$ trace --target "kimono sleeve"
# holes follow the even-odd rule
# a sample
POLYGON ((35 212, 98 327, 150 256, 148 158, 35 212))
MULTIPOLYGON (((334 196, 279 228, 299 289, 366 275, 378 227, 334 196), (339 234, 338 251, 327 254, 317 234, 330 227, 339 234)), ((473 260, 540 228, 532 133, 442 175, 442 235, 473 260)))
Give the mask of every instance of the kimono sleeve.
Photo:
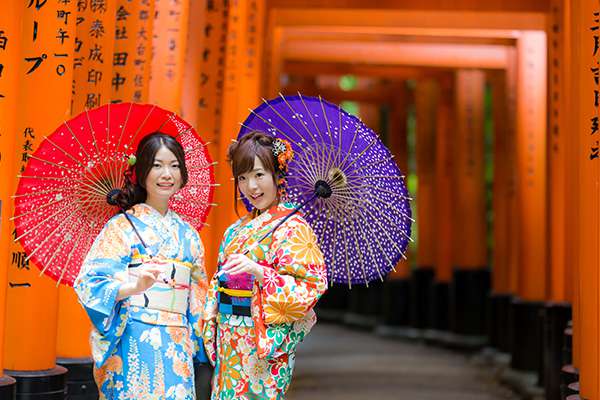
POLYGON ((273 268, 264 267, 264 279, 261 289, 262 306, 265 324, 275 324, 290 323, 305 318, 327 287, 326 272, 322 253, 316 242, 316 237, 312 229, 302 217, 298 216, 291 219, 281 226, 275 234, 272 246, 275 250, 275 257, 273 263, 273 268))
POLYGON ((191 250, 194 259, 191 274, 190 291, 187 316, 191 329, 191 335, 194 346, 194 361, 206 363, 208 359, 205 352, 202 336, 203 326, 203 311, 208 287, 205 265, 205 254, 203 245, 198 233, 194 230, 192 237, 191 250))
POLYGON ((102 335, 107 335, 119 321, 115 316, 119 314, 123 303, 117 300, 118 290, 127 278, 127 267, 131 260, 131 248, 123 225, 126 221, 124 216, 116 216, 108 222, 95 240, 85 259, 75 283, 74 288, 94 327, 102 335))

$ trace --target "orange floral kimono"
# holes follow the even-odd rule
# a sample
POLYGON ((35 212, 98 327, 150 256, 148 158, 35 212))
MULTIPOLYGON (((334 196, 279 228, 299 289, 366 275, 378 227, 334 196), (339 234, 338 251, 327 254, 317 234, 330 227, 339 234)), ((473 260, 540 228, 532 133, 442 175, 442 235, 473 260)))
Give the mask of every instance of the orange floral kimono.
POLYGON ((259 284, 250 274, 240 274, 231 276, 215 274, 209 286, 205 307, 203 337, 208 358, 215 367, 212 385, 212 399, 282 399, 290 384, 295 360, 296 348, 317 321, 313 307, 327 287, 326 271, 322 254, 316 243, 316 238, 309 224, 297 213, 261 242, 256 242, 294 209, 292 205, 282 203, 254 218, 247 216, 239 220, 226 230, 219 252, 219 267, 225 263, 228 255, 252 250, 246 255, 264 267, 264 284, 259 284))

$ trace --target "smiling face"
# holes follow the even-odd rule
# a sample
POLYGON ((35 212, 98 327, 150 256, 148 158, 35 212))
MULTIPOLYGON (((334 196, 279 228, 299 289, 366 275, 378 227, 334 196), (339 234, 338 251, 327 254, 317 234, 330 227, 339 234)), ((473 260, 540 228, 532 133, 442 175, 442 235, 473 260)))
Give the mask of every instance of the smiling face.
POLYGON ((164 202, 169 200, 171 196, 181 188, 182 182, 181 167, 176 155, 163 145, 156 153, 151 167, 145 181, 145 188, 147 192, 147 202, 164 202))
POLYGON ((254 160, 254 165, 252 170, 248 172, 239 175, 237 180, 239 189, 242 193, 257 210, 264 211, 277 203, 277 188, 273 174, 264 167, 260 159, 256 156, 254 160))

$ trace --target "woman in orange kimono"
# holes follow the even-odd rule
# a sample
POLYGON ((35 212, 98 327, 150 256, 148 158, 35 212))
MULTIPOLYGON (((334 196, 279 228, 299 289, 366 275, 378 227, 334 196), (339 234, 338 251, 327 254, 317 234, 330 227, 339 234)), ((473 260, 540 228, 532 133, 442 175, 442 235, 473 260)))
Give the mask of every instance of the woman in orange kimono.
POLYGON ((262 238, 295 208, 290 204, 280 202, 287 163, 293 157, 290 144, 260 132, 252 132, 230 146, 228 155, 232 166, 236 195, 238 189, 254 208, 252 212, 238 220, 226 230, 219 252, 218 269, 209 286, 205 308, 203 337, 208 358, 215 367, 212 385, 212 399, 283 399, 291 381, 297 347, 316 322, 313 307, 327 287, 326 272, 322 253, 316 243, 316 238, 310 226, 301 215, 295 214, 264 239, 262 238))

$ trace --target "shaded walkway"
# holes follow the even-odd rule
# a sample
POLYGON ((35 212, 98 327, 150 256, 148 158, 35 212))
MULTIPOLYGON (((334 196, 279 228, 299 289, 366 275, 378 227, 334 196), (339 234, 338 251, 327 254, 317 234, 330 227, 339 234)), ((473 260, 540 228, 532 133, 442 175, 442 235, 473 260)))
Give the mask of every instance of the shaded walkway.
POLYGON ((508 390, 498 385, 492 378, 492 370, 488 367, 483 367, 471 358, 461 353, 408 341, 384 339, 368 332, 352 330, 346 327, 323 323, 319 323, 304 343, 300 345, 293 383, 288 395, 287 400, 324 399, 332 400, 341 399, 347 400, 404 399, 486 400, 499 399, 513 399, 518 398, 508 390))

